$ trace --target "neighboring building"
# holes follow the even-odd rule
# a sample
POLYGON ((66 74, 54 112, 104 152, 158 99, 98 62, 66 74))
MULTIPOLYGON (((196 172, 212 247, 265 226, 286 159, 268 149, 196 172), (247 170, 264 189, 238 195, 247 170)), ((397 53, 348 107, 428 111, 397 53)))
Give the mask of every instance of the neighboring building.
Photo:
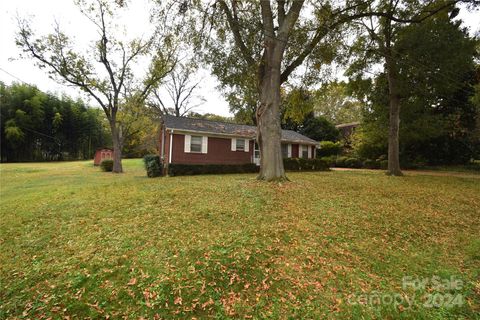
POLYGON ((100 148, 96 150, 94 158, 94 165, 97 166, 104 160, 112 160, 113 158, 113 150, 109 148, 100 148))
MULTIPOLYGON (((165 115, 162 119, 159 144, 160 156, 167 165, 171 163, 180 164, 238 164, 253 163, 260 164, 260 154, 256 141, 256 127, 201 119, 180 117, 165 115)), ((317 142, 294 131, 288 130, 282 130, 282 152, 285 158, 315 158, 317 142)))
POLYGON ((335 127, 339 130, 341 135, 343 139, 348 141, 351 135, 355 132, 356 128, 360 125, 360 122, 351 122, 353 123, 348 123, 336 125, 335 127))

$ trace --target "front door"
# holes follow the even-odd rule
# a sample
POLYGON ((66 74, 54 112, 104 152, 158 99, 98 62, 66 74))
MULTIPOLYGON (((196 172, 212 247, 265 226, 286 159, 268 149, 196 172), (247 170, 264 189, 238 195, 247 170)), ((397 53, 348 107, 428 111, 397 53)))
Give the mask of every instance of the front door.
POLYGON ((254 150, 253 161, 257 166, 260 166, 260 152, 258 144, 255 142, 254 146, 254 150))

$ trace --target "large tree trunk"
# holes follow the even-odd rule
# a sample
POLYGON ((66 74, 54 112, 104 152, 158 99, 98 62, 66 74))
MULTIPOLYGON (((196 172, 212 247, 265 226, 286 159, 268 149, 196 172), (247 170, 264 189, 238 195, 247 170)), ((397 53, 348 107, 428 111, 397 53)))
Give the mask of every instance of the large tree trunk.
POLYGON ((398 73, 396 65, 390 52, 386 56, 386 61, 387 75, 389 90, 389 123, 388 146, 388 166, 387 173, 388 175, 399 176, 403 175, 400 168, 399 149, 399 136, 400 114, 400 99, 397 80, 398 78, 398 73))
POLYGON ((281 53, 275 50, 275 45, 271 42, 271 47, 266 50, 263 69, 260 75, 259 83, 260 105, 256 112, 257 126, 257 140, 260 150, 260 172, 258 176, 258 180, 275 181, 280 181, 287 180, 283 164, 283 159, 281 151, 281 134, 280 111, 280 99, 281 53))
POLYGON ((115 121, 110 121, 110 126, 112 135, 113 151, 113 168, 112 172, 115 173, 121 173, 123 172, 122 161, 121 163, 122 157, 122 140, 120 131, 115 121))

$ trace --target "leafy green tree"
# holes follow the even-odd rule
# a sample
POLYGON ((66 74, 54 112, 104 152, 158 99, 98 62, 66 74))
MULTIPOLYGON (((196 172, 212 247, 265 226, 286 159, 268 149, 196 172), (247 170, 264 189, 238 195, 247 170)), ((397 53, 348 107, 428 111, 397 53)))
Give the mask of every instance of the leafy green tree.
MULTIPOLYGON (((387 174, 398 176, 402 175, 400 164, 400 148, 399 144, 400 120, 400 110, 402 102, 402 85, 400 77, 401 67, 399 63, 403 57, 403 53, 395 48, 400 29, 409 24, 418 24, 438 14, 448 15, 449 12, 459 12, 454 6, 457 1, 440 1, 424 2, 419 0, 413 1, 406 1, 391 0, 367 4, 376 12, 385 12, 381 15, 372 15, 365 19, 359 20, 359 24, 368 35, 367 37, 359 36, 354 48, 361 48, 362 56, 359 60, 365 64, 382 62, 388 85, 388 108, 389 112, 388 149, 388 165, 387 174)), ((474 4, 477 1, 462 1, 474 4)), ((363 64, 357 62, 353 68, 363 64)))
POLYGON ((281 91, 282 100, 281 107, 281 112, 282 128, 288 128, 294 130, 298 130, 302 125, 307 117, 311 117, 314 109, 314 105, 313 94, 308 90, 304 88, 297 88, 293 87, 288 93, 284 93, 284 90, 281 91))
POLYGON ((100 0, 92 2, 78 1, 79 10, 96 26, 98 33, 98 38, 94 43, 94 49, 83 53, 74 50, 71 38, 64 34, 57 25, 53 33, 36 39, 28 21, 19 21, 19 31, 16 44, 30 57, 36 60, 39 67, 46 68, 53 79, 63 84, 77 87, 90 96, 103 110, 108 120, 111 132, 114 152, 114 160, 113 173, 123 172, 121 161, 122 155, 122 128, 118 125, 117 116, 119 110, 126 99, 125 92, 133 96, 139 101, 143 102, 149 94, 151 89, 170 72, 174 63, 173 42, 168 31, 166 19, 162 29, 146 40, 136 39, 125 42, 115 37, 115 12, 125 6, 125 1, 116 1, 100 0), (148 72, 140 79, 135 77, 131 67, 141 58, 149 58, 150 64, 148 72))
POLYGON ((348 85, 344 82, 338 82, 334 81, 324 85, 314 93, 314 110, 316 115, 324 117, 334 124, 357 122, 361 121, 363 107, 362 103, 349 93, 348 85))
POLYGON ((325 141, 323 140, 336 141, 339 137, 339 132, 334 125, 334 124, 324 117, 315 115, 315 100, 314 93, 303 88, 293 88, 286 94, 282 94, 282 128, 298 131, 306 136, 318 141, 325 141))
POLYGON ((258 178, 264 180, 280 180, 285 179, 280 143, 281 131, 281 86, 308 57, 315 62, 318 68, 327 60, 332 60, 333 56, 331 47, 335 46, 334 36, 328 32, 335 29, 346 20, 346 15, 357 8, 332 7, 329 2, 307 5, 305 1, 228 1, 220 0, 213 3, 198 2, 200 16, 198 20, 207 22, 211 26, 204 28, 205 23, 197 23, 201 33, 206 34, 205 30, 211 30, 207 41, 198 36, 198 43, 206 47, 205 61, 212 65, 212 71, 220 80, 223 85, 231 89, 237 96, 230 95, 230 102, 234 101, 237 108, 247 107, 255 113, 257 128, 257 138, 261 154, 261 168, 258 178), (311 9, 312 15, 300 15, 302 9, 306 12, 311 9), (314 50, 321 45, 322 49, 314 50))
POLYGON ((105 129, 105 118, 99 109, 88 108, 81 100, 75 101, 66 96, 58 97, 51 94, 41 92, 35 87, 22 84, 13 84, 9 86, 0 83, 1 141, 1 162, 22 161, 37 161, 90 159, 97 147, 111 144, 108 133, 105 129))
MULTIPOLYGON (((445 13, 425 21, 398 29, 396 41, 392 49, 398 56, 397 64, 399 68, 397 79, 402 113, 400 117, 402 125, 399 129, 400 144, 399 142, 400 161, 407 164, 413 162, 435 164, 463 163, 475 156, 475 147, 477 139, 475 135, 479 111, 472 102, 474 87, 478 80, 474 59, 476 55, 475 46, 478 40, 471 39, 465 31, 461 29, 460 22, 455 22, 445 13)), ((376 77, 368 93, 369 107, 365 113, 361 129, 361 141, 357 146, 361 155, 371 159, 386 153, 388 141, 389 115, 386 107, 389 103, 389 93, 387 76, 383 73, 376 77)))
MULTIPOLYGON (((259 144, 261 156, 260 172, 258 178, 264 180, 280 180, 285 179, 280 143, 281 133, 281 88, 290 78, 300 78, 299 66, 308 65, 301 81, 308 84, 319 78, 322 66, 330 63, 336 58, 338 49, 344 40, 341 30, 351 21, 368 16, 386 16, 398 20, 394 11, 374 10, 363 1, 336 2, 324 1, 285 1, 281 0, 255 1, 233 1, 219 0, 213 2, 193 1, 197 16, 191 26, 194 35, 191 40, 201 47, 200 52, 204 52, 204 60, 212 66, 212 71, 220 80, 223 85, 228 87, 234 92, 240 92, 239 97, 248 97, 247 107, 255 110, 257 129, 257 140, 259 144)), ((186 1, 181 3, 184 11, 188 10, 190 2, 186 1)))
POLYGON ((190 112, 187 117, 216 121, 231 123, 236 123, 236 122, 234 118, 226 117, 210 113, 201 114, 194 112, 190 112))
POLYGON ((339 138, 339 132, 337 128, 329 121, 325 118, 316 116, 312 113, 305 118, 301 126, 299 132, 308 137, 317 141, 331 141, 336 142, 339 138))

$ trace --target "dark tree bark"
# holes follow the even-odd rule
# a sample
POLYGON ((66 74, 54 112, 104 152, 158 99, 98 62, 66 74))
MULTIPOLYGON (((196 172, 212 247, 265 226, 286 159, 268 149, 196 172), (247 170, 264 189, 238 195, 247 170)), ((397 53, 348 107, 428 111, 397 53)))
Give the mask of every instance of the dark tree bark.
POLYGON ((398 85, 398 70, 394 59, 390 50, 390 52, 385 55, 386 64, 386 69, 389 92, 389 123, 388 146, 388 164, 387 175, 400 176, 403 175, 400 168, 399 147, 399 137, 400 115, 400 110, 401 106, 398 85))
POLYGON ((268 46, 266 49, 263 70, 259 75, 259 83, 260 105, 256 112, 257 128, 257 141, 259 145, 261 157, 260 172, 257 179, 268 181, 279 180, 286 180, 281 151, 281 126, 279 114, 280 114, 280 95, 281 59, 281 46, 275 45, 274 41, 268 41, 268 46))
POLYGON ((112 137, 113 151, 113 167, 112 172, 117 173, 119 173, 123 172, 123 168, 121 160, 122 158, 123 140, 121 135, 121 131, 116 122, 117 121, 110 121, 110 126, 112 137))
POLYGON ((257 129, 257 140, 260 150, 260 172, 257 178, 260 180, 273 181, 278 181, 287 180, 283 164, 283 157, 281 151, 281 134, 280 105, 281 101, 280 92, 282 77, 281 65, 289 34, 293 28, 298 18, 301 9, 303 5, 303 1, 297 1, 293 3, 287 13, 285 10, 285 1, 280 1, 277 3, 278 7, 278 32, 275 32, 272 9, 269 1, 261 1, 262 20, 264 27, 264 50, 262 60, 259 65, 258 80, 258 85, 260 101, 260 105, 256 111, 257 129))

